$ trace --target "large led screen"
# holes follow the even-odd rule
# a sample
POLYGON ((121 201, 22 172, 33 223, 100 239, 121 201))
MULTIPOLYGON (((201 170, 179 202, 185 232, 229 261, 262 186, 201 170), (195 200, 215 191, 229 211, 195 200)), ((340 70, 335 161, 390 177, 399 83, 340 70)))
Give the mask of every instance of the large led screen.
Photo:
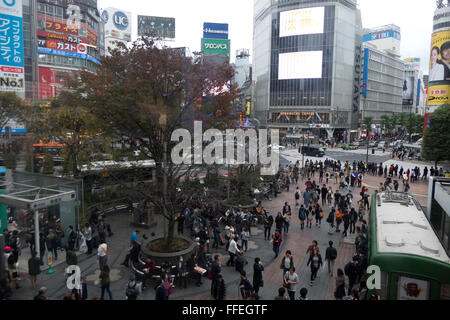
POLYGON ((314 8, 300 9, 296 10, 286 11, 280 13, 280 37, 294 36, 299 35, 315 34, 319 34, 324 33, 324 27, 325 7, 316 7, 314 8))
POLYGON ((298 79, 305 79, 322 78, 322 63, 323 51, 306 51, 302 52, 284 53, 279 55, 279 71, 278 69, 279 80, 298 79))

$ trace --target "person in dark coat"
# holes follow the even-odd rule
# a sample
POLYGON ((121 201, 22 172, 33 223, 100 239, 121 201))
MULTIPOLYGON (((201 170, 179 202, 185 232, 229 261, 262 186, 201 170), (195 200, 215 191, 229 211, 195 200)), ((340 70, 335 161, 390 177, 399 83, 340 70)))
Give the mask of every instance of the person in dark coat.
POLYGON ((255 258, 255 262, 253 267, 254 271, 253 278, 253 287, 255 296, 258 296, 259 289, 263 284, 263 278, 262 273, 264 270, 264 266, 263 266, 261 261, 259 257, 255 258))
POLYGON ((212 262, 211 269, 212 280, 211 287, 211 295, 213 295, 215 297, 216 288, 218 276, 220 275, 221 269, 220 255, 215 255, 214 257, 214 261, 212 262))
POLYGON ((40 272, 40 261, 39 257, 37 257, 36 251, 32 251, 32 255, 30 259, 28 261, 28 272, 30 276, 32 284, 32 288, 34 289, 36 284, 36 280, 37 276, 40 272))
POLYGON ((214 299, 217 300, 225 300, 226 292, 226 290, 225 283, 221 274, 218 274, 217 277, 217 285, 215 286, 214 293, 214 299))
POLYGON ((159 301, 168 300, 165 292, 164 285, 164 280, 162 277, 161 282, 157 288, 156 287, 156 291, 155 300, 161 300, 159 301))
POLYGON ((185 289, 187 286, 187 280, 186 276, 187 270, 186 262, 184 261, 182 256, 178 256, 178 261, 176 265, 176 274, 175 272, 176 277, 175 280, 180 287, 181 287, 182 282, 185 289))

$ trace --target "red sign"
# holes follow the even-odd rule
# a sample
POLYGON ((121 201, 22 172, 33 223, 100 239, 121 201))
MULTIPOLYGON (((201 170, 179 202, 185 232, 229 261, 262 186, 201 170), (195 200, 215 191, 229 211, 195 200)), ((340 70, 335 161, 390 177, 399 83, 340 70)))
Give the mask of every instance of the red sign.
POLYGON ((17 67, 1 66, 0 69, 0 71, 4 72, 15 73, 23 73, 23 68, 17 67))
POLYGON ((48 39, 46 42, 46 46, 47 48, 59 50, 72 52, 76 53, 77 51, 77 45, 75 44, 62 41, 60 41, 52 39, 48 39))
POLYGON ((430 113, 425 113, 424 116, 424 122, 423 131, 425 131, 430 125, 429 116, 432 114, 430 113))
POLYGON ((80 43, 90 43, 87 39, 79 37, 72 35, 59 34, 38 30, 37 33, 39 37, 51 39, 55 39, 67 42, 79 44, 80 43))
POLYGON ((39 67, 39 99, 47 99, 56 97, 58 93, 58 88, 62 87, 65 83, 64 76, 68 73, 73 73, 73 70, 52 68, 46 67, 39 67))
POLYGON ((362 132, 361 135, 362 138, 368 137, 367 136, 366 132, 362 132))

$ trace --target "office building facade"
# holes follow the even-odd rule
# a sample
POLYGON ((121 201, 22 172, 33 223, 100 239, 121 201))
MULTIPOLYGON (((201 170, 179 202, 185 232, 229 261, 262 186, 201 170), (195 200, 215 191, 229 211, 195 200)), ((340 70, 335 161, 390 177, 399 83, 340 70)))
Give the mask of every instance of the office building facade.
POLYGON ((321 1, 295 0, 255 0, 254 5, 253 66, 253 78, 256 82, 254 98, 255 102, 255 116, 267 127, 282 129, 280 134, 314 131, 317 135, 349 140, 352 129, 357 129, 357 120, 359 109, 361 69, 361 53, 362 31, 361 16, 354 0, 321 1))
MULTIPOLYGON (((380 50, 371 43, 363 43, 363 75, 361 96, 361 110, 360 121, 366 117, 373 117, 373 124, 380 124, 382 115, 390 115, 403 112, 403 97, 409 97, 409 93, 414 91, 414 81, 410 81, 412 86, 407 88, 408 95, 404 94, 404 62, 395 55, 387 51, 380 50)), ((405 101, 406 104, 412 107, 413 101, 405 101)), ((410 99, 414 99, 413 94, 410 99)))

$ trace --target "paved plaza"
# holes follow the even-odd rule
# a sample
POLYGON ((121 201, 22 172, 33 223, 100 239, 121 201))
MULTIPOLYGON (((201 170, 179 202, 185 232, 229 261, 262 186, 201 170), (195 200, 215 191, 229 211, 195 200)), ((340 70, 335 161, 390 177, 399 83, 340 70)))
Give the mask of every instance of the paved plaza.
MULTIPOLYGON (((264 201, 263 206, 274 218, 286 201, 291 206, 293 214, 288 235, 283 232, 283 240, 279 258, 274 260, 274 255, 270 241, 264 239, 263 227, 252 228, 248 251, 245 255, 248 263, 245 267, 249 280, 252 279, 254 258, 259 257, 265 267, 263 274, 264 287, 260 289, 260 299, 272 300, 276 295, 278 289, 282 284, 282 272, 280 268, 281 260, 286 250, 292 250, 296 271, 300 278, 299 289, 305 286, 308 290, 308 298, 317 300, 334 299, 333 295, 335 283, 335 279, 329 276, 326 267, 320 270, 313 287, 309 283, 311 271, 307 264, 306 250, 313 240, 318 241, 322 257, 325 258, 325 250, 328 246, 328 241, 332 240, 338 251, 335 267, 334 275, 337 268, 343 268, 355 253, 354 236, 343 237, 342 233, 328 234, 329 226, 324 220, 320 229, 313 224, 311 229, 301 230, 298 218, 298 210, 295 206, 294 197, 296 186, 292 184, 289 192, 284 191, 271 201, 264 201)), ((108 264, 111 268, 111 291, 115 300, 125 300, 125 290, 131 271, 127 268, 121 265, 127 252, 131 232, 135 229, 130 226, 131 217, 129 213, 114 213, 106 217, 115 235, 107 239, 109 250, 108 264)), ((53 267, 55 273, 50 275, 45 273, 46 267, 38 277, 37 288, 45 285, 48 289, 48 295, 50 299, 60 299, 69 292, 66 286, 64 274, 65 262, 65 252, 60 252, 58 259, 53 267)), ((99 272, 98 262, 95 254, 88 256, 84 253, 78 253, 78 260, 80 268, 88 286, 89 299, 100 297, 100 289, 97 284, 99 272)), ((226 299, 231 300, 236 300, 240 298, 238 290, 239 274, 234 268, 225 266, 228 257, 224 245, 217 250, 210 251, 213 255, 217 254, 221 255, 222 271, 227 290, 226 299)), ((203 277, 203 284, 199 287, 195 286, 193 280, 186 289, 176 287, 169 299, 178 299, 211 300, 210 291, 210 281, 203 277)), ((32 289, 27 270, 27 260, 29 256, 29 248, 24 248, 19 263, 19 269, 22 280, 20 289, 14 289, 13 299, 26 300, 32 299, 36 293, 36 289, 32 289)), ((421 182, 411 183, 411 192, 424 207, 427 202, 427 182, 421 182)), ((141 235, 145 233, 151 239, 151 232, 156 237, 163 236, 163 221, 161 215, 156 215, 154 220, 158 223, 154 228, 147 230, 141 230, 141 235)), ((364 183, 369 189, 371 195, 385 179, 369 175, 364 175, 364 183)), ((155 291, 150 288, 143 292, 139 299, 155 299, 155 291)), ((301 191, 305 190, 304 181, 300 179, 298 185, 301 191)), ((328 185, 335 190, 338 186, 330 180, 328 185)), ((329 210, 326 204, 324 211, 326 220, 329 210)), ((359 188, 352 193, 359 199, 359 188)))

